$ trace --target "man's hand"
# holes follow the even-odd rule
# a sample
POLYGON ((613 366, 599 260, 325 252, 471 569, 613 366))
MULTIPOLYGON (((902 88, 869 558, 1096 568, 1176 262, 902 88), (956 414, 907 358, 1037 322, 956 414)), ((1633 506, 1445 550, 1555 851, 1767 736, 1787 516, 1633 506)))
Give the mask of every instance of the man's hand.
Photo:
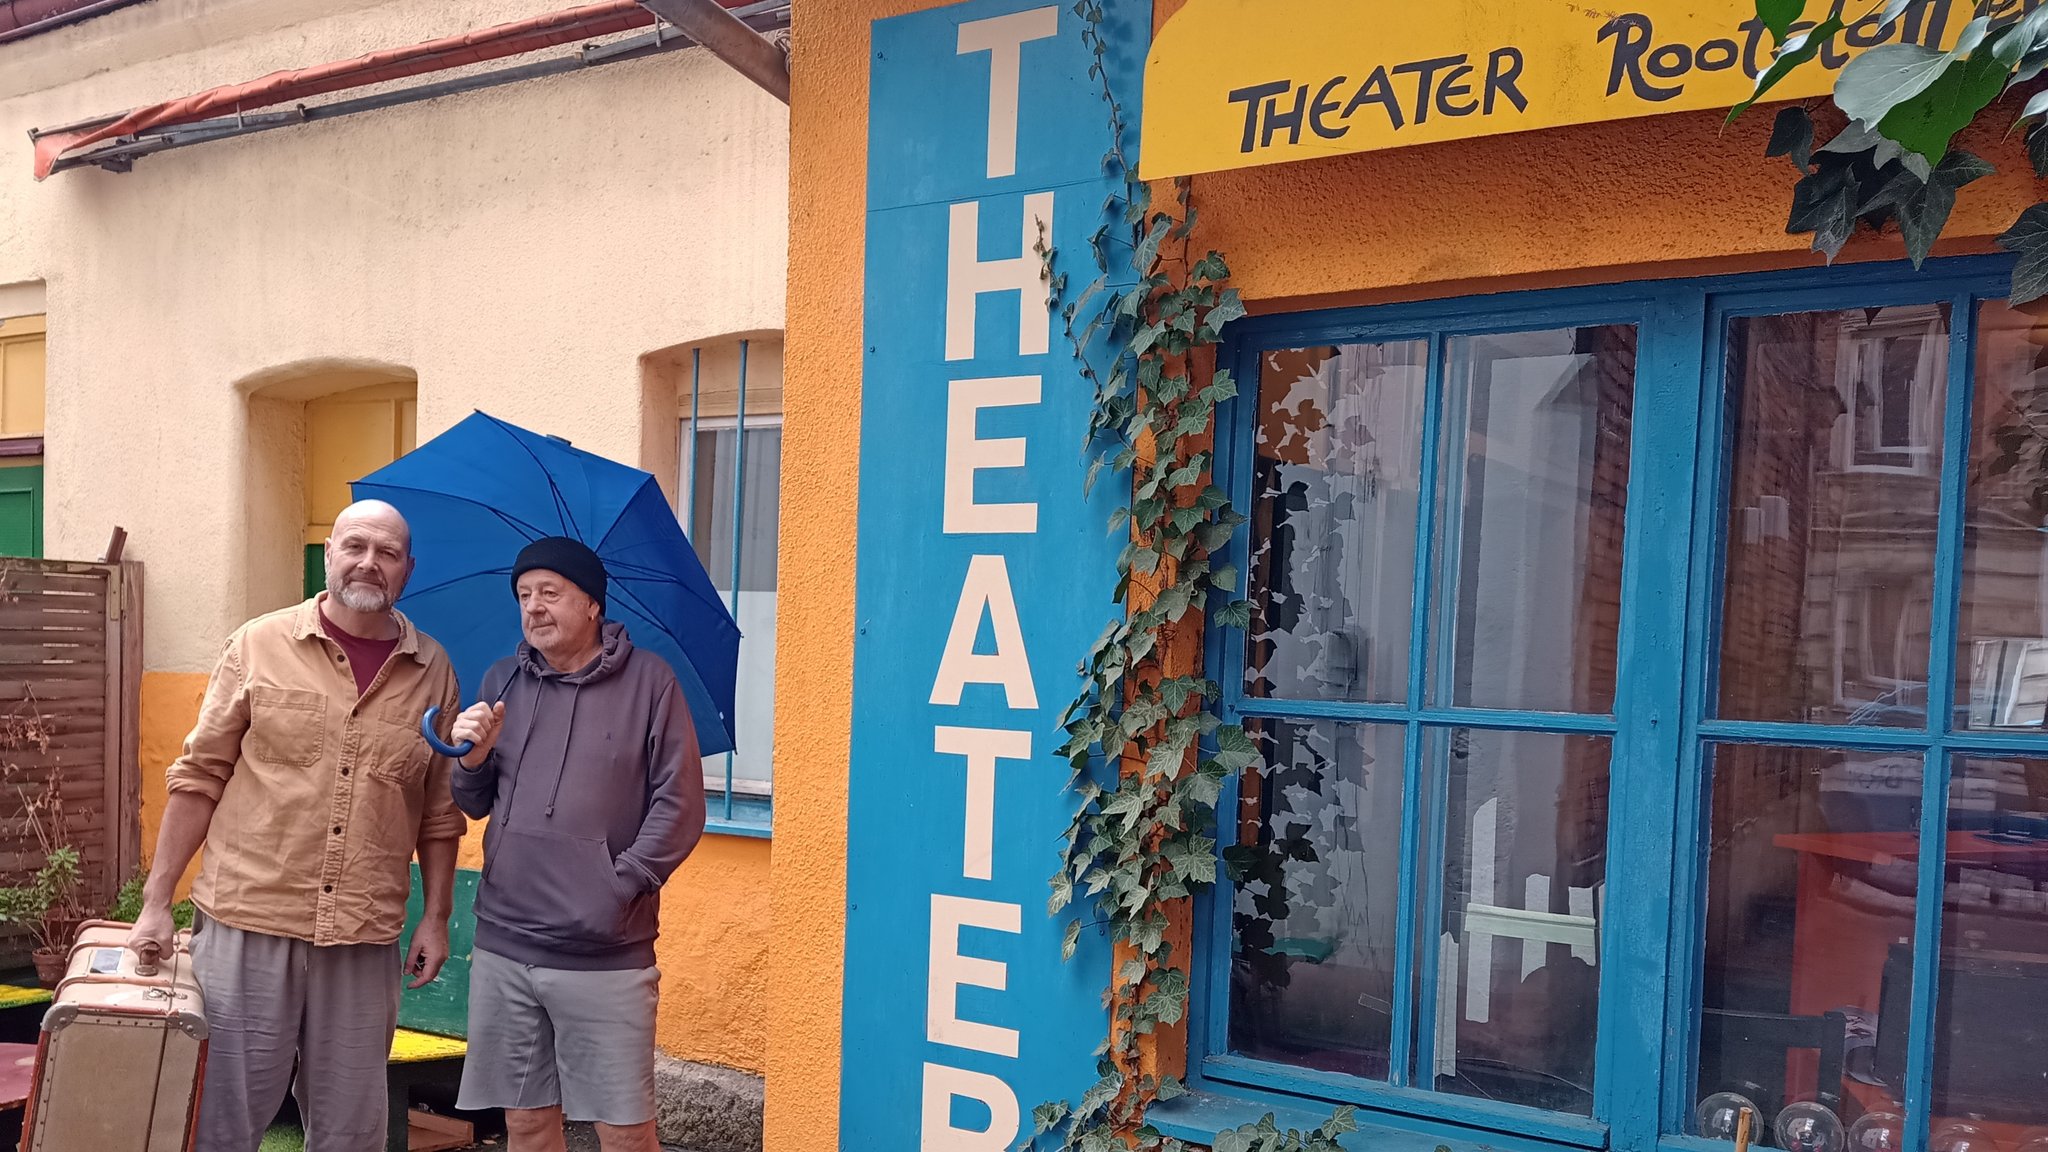
POLYGON ((126 945, 147 963, 170 952, 176 929, 170 903, 161 901, 146 901, 126 941, 126 945))
POLYGON ((448 927, 445 919, 427 916, 417 925, 406 952, 405 972, 413 977, 407 987, 417 990, 434 980, 449 957, 450 951, 448 927))
POLYGON ((459 760, 465 768, 475 768, 482 764, 494 746, 501 730, 505 709, 504 703, 489 704, 480 702, 462 712, 453 724, 450 743, 459 745, 467 741, 475 743, 472 751, 459 760))

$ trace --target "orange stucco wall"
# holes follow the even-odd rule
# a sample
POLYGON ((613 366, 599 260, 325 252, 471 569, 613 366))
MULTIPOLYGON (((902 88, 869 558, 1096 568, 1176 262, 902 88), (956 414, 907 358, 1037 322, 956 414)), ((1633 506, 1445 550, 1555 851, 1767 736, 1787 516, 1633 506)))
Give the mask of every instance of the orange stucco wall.
MULTIPOLYGON (((766 1065, 766 1001, 770 929, 770 845, 766 840, 708 835, 663 891, 663 934, 656 948, 663 981, 656 1042, 675 1057, 760 1073, 766 1065)), ((164 770, 177 756, 198 712, 208 678, 203 674, 151 672, 143 677, 140 722, 143 850, 147 858, 153 851, 166 795, 164 770)), ((482 823, 474 823, 461 848, 460 867, 480 868, 482 823)), ((180 889, 185 892, 196 869, 196 860, 180 889)))
MULTIPOLYGON (((1725 131, 1717 114, 1688 114, 1392 151, 1195 178, 1204 243, 1225 253, 1238 285, 1255 311, 1494 292, 1526 287, 1817 264, 1805 238, 1783 232, 1794 173, 1785 161, 1763 157, 1774 110, 1764 107, 1725 131)), ((786 541, 855 538, 862 322, 861 306, 869 22, 940 5, 934 0, 813 0, 795 10, 791 159, 791 253, 788 305, 782 530, 786 541)), ((779 604, 779 699, 805 702, 778 710, 777 746, 802 750, 779 777, 773 897, 779 960, 770 974, 767 1147, 772 1152, 832 1147, 837 1140, 845 837, 854 597, 851 556, 839 563, 786 569, 779 604)), ((1994 112, 1960 143, 1997 163, 2001 172, 1964 190, 1941 253, 1979 251, 2042 191, 1994 112)), ((1896 259, 1904 254, 1895 237, 1855 239, 1842 259, 1896 259)), ((1159 0, 1157 15, 1166 19, 1182 0, 1159 0)))

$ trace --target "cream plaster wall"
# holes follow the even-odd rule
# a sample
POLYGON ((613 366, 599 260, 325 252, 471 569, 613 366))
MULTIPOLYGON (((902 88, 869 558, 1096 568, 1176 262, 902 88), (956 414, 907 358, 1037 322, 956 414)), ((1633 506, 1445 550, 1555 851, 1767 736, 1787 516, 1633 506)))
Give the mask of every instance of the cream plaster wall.
POLYGON ((296 559, 296 539, 268 540, 288 517, 259 515, 271 485, 251 449, 291 427, 286 411, 250 413, 249 394, 275 379, 378 364, 418 374, 422 441, 479 407, 626 461, 673 434, 648 425, 673 418, 642 406, 641 355, 680 344, 783 327, 787 202, 787 110, 697 49, 147 157, 126 175, 80 169, 33 182, 27 132, 266 74, 471 30, 568 6, 557 0, 162 0, 0 48, 0 285, 42 283, 49 315, 47 551, 55 557, 97 557, 114 523, 129 529, 128 555, 148 565, 146 664, 154 672, 204 671, 227 630, 275 595, 262 555, 296 559))

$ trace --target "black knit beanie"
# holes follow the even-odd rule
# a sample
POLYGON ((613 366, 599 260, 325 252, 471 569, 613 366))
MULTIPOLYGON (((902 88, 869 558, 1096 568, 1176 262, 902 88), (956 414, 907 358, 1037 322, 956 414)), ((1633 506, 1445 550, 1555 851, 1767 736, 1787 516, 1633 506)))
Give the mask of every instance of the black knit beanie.
POLYGON ((546 570, 555 572, 577 586, 593 599, 602 614, 606 604, 607 574, 599 556, 585 544, 570 538, 557 536, 538 539, 521 550, 512 568, 511 577, 515 592, 519 578, 530 570, 546 570))

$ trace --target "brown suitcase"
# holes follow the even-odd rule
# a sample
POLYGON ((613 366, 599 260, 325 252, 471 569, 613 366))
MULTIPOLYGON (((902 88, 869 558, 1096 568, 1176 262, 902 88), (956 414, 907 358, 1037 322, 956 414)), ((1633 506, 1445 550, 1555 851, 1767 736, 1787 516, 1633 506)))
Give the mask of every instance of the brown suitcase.
POLYGON ((180 933, 171 954, 146 967, 124 945, 130 925, 93 920, 82 926, 71 950, 67 969, 44 1019, 23 1127, 22 1152, 187 1152, 191 1149, 209 1036, 202 995, 192 973, 188 934, 180 933))

